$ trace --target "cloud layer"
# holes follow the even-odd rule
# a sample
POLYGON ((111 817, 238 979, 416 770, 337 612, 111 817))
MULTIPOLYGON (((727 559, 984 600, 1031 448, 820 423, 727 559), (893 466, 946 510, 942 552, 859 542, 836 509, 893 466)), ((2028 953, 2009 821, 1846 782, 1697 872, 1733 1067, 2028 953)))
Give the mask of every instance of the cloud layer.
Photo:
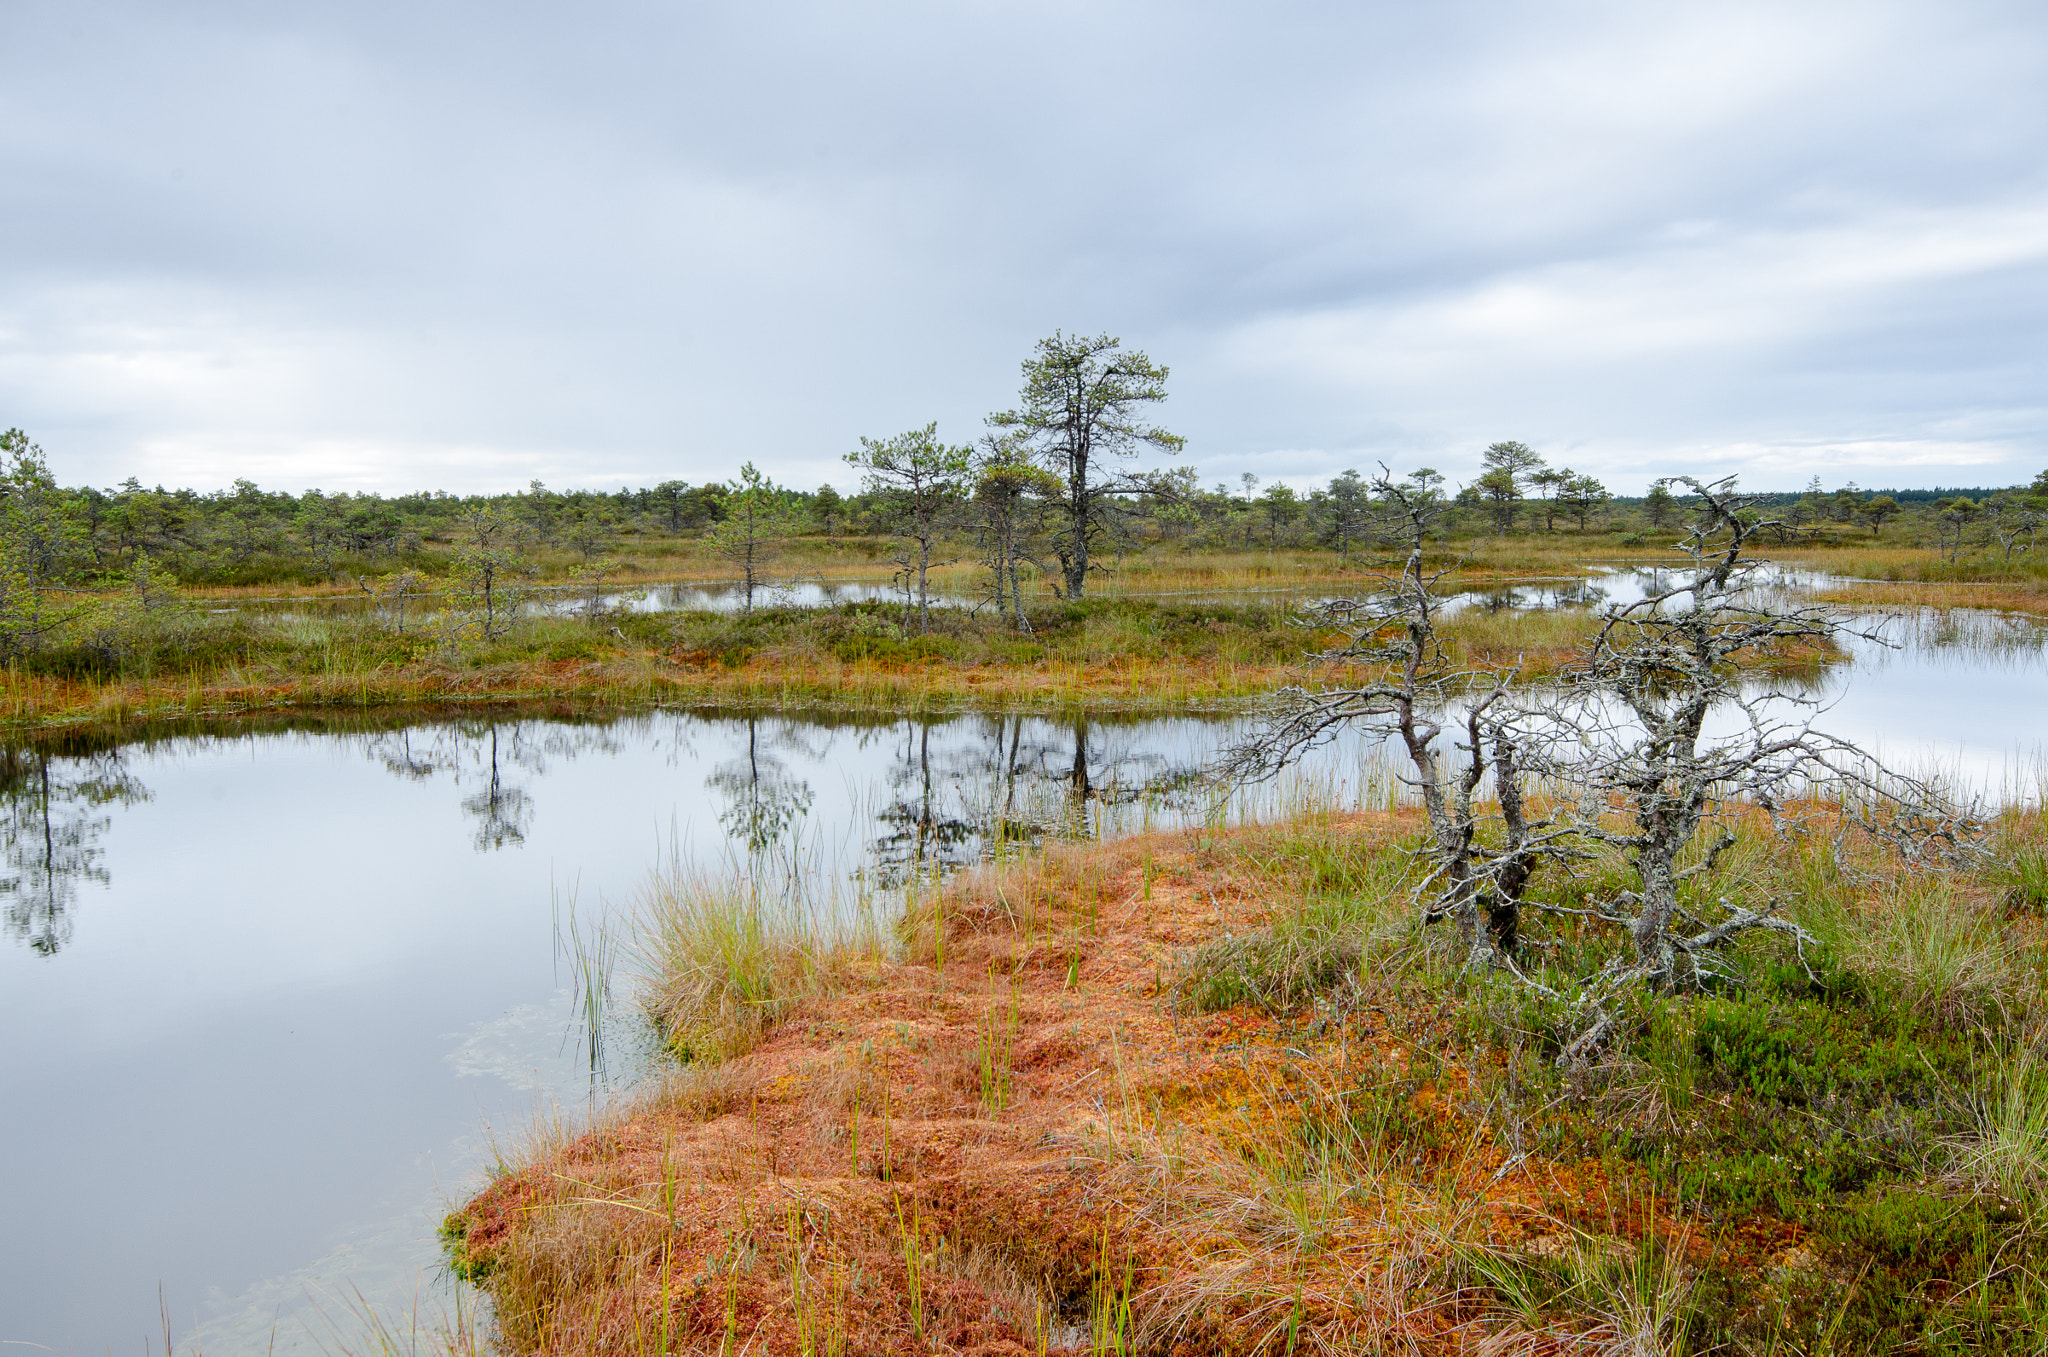
POLYGON ((1627 491, 1660 470, 1732 469, 1761 486, 1844 479, 1891 485, 2014 481, 2048 465, 2047 15, 2031 4, 1414 5, 1000 4, 194 4, 21 0, 0 13, 11 78, 0 88, 0 422, 30 429, 66 480, 411 489, 723 479, 746 458, 795 483, 850 482, 838 456, 858 439, 936 420, 958 440, 1011 398, 1030 343, 1054 329, 1113 332, 1174 367, 1171 419, 1205 478, 1312 478, 1378 459, 1468 473, 1486 441, 1518 437, 1627 491))

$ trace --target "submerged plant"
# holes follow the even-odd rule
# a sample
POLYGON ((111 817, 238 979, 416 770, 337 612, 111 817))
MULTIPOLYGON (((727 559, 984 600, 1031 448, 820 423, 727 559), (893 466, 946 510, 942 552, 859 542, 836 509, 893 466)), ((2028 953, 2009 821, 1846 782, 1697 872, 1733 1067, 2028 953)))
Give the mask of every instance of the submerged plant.
POLYGON ((611 996, 611 981, 618 950, 618 939, 608 918, 600 918, 594 929, 584 930, 579 920, 574 892, 569 895, 565 924, 559 899, 556 903, 555 955, 557 970, 566 958, 571 972, 572 1007, 579 1019, 593 1098, 605 1073, 605 1022, 611 996))

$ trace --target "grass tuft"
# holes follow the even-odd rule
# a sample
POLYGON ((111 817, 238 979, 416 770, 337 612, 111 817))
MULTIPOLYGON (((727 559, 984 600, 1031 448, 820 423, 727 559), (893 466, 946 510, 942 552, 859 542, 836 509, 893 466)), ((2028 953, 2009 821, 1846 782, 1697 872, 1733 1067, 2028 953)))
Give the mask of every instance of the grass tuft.
POLYGON ((672 868, 645 887, 637 910, 641 923, 640 964, 649 977, 642 1000, 671 1050, 684 1062, 728 1060, 752 1048, 797 1004, 851 978, 861 962, 875 958, 879 944, 863 904, 844 914, 802 893, 776 888, 765 874, 717 876, 672 868))
POLYGON ((2009 1201, 2036 1204, 2048 1187, 2048 1065, 2037 1046, 2029 1046, 1996 1068, 1985 1089, 1974 1101, 1977 1134, 1961 1148, 1959 1168, 1968 1181, 2009 1201))

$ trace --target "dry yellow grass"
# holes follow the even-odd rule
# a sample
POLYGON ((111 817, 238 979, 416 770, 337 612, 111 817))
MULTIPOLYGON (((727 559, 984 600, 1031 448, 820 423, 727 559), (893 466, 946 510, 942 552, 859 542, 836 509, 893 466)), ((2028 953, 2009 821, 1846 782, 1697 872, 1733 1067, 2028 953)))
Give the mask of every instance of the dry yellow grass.
POLYGON ((2048 616, 2048 580, 2019 580, 2013 581, 1908 583, 1904 582, 1875 582, 1846 584, 1815 591, 1817 600, 1858 608, 1931 608, 1940 609, 1973 608, 2048 616))

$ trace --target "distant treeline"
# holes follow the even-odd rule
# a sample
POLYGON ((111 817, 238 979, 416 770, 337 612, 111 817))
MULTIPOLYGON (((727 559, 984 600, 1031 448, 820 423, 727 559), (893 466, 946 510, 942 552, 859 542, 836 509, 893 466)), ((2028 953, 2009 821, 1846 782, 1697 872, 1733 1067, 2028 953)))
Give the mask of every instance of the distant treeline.
MULTIPOLYGON (((863 491, 680 480, 614 491, 552 489, 536 479, 521 491, 492 494, 267 491, 245 478, 215 492, 147 486, 134 478, 109 488, 59 485, 38 449, 18 429, 4 435, 0 482, 9 552, 40 583, 89 585, 126 576, 140 559, 190 585, 309 582, 408 568, 436 575, 485 507, 516 529, 531 551, 569 562, 660 553, 660 542, 694 538, 725 522, 734 503, 771 501, 796 534, 823 538, 900 536, 911 508, 903 493, 870 476, 863 491)), ((1375 493, 1369 480, 1351 470, 1307 491, 1248 475, 1204 488, 1191 467, 1136 476, 1099 506, 1105 530, 1118 550, 1160 545, 1183 549, 1324 548, 1345 554, 1374 542, 1375 493)), ((1593 476, 1553 467, 1521 443, 1499 443, 1486 450, 1483 474, 1455 492, 1427 467, 1411 474, 1446 500, 1445 535, 1512 532, 1656 533, 1677 522, 1684 487, 1654 485, 1642 496, 1616 496, 1593 476)), ((1802 533, 1819 534, 1831 524, 1878 533, 1894 519, 1936 544, 1957 548, 1973 524, 1988 544, 2000 525, 2023 524, 2028 547, 2047 504, 2048 472, 2028 487, 1869 491, 1849 486, 1770 494, 1766 503, 1802 533)), ((986 529, 986 484, 970 468, 915 506, 928 530, 969 538, 986 529)), ((1006 522, 1026 540, 1034 495, 1052 508, 1058 489, 1024 484, 1006 522)))
MULTIPOLYGON (((2016 487, 1985 486, 1921 489, 1874 488, 1861 490, 1851 481, 1845 488, 1851 493, 1868 498, 1889 498, 1901 504, 1924 504, 1947 498, 1962 497, 1979 500, 2016 487)), ((1824 492, 1811 484, 1806 490, 1795 490, 1754 492, 1756 500, 1763 506, 1782 506, 1792 504, 1807 496, 1824 492)), ((1617 495, 1614 502, 1619 506, 1641 505, 1645 496, 1617 495)))

